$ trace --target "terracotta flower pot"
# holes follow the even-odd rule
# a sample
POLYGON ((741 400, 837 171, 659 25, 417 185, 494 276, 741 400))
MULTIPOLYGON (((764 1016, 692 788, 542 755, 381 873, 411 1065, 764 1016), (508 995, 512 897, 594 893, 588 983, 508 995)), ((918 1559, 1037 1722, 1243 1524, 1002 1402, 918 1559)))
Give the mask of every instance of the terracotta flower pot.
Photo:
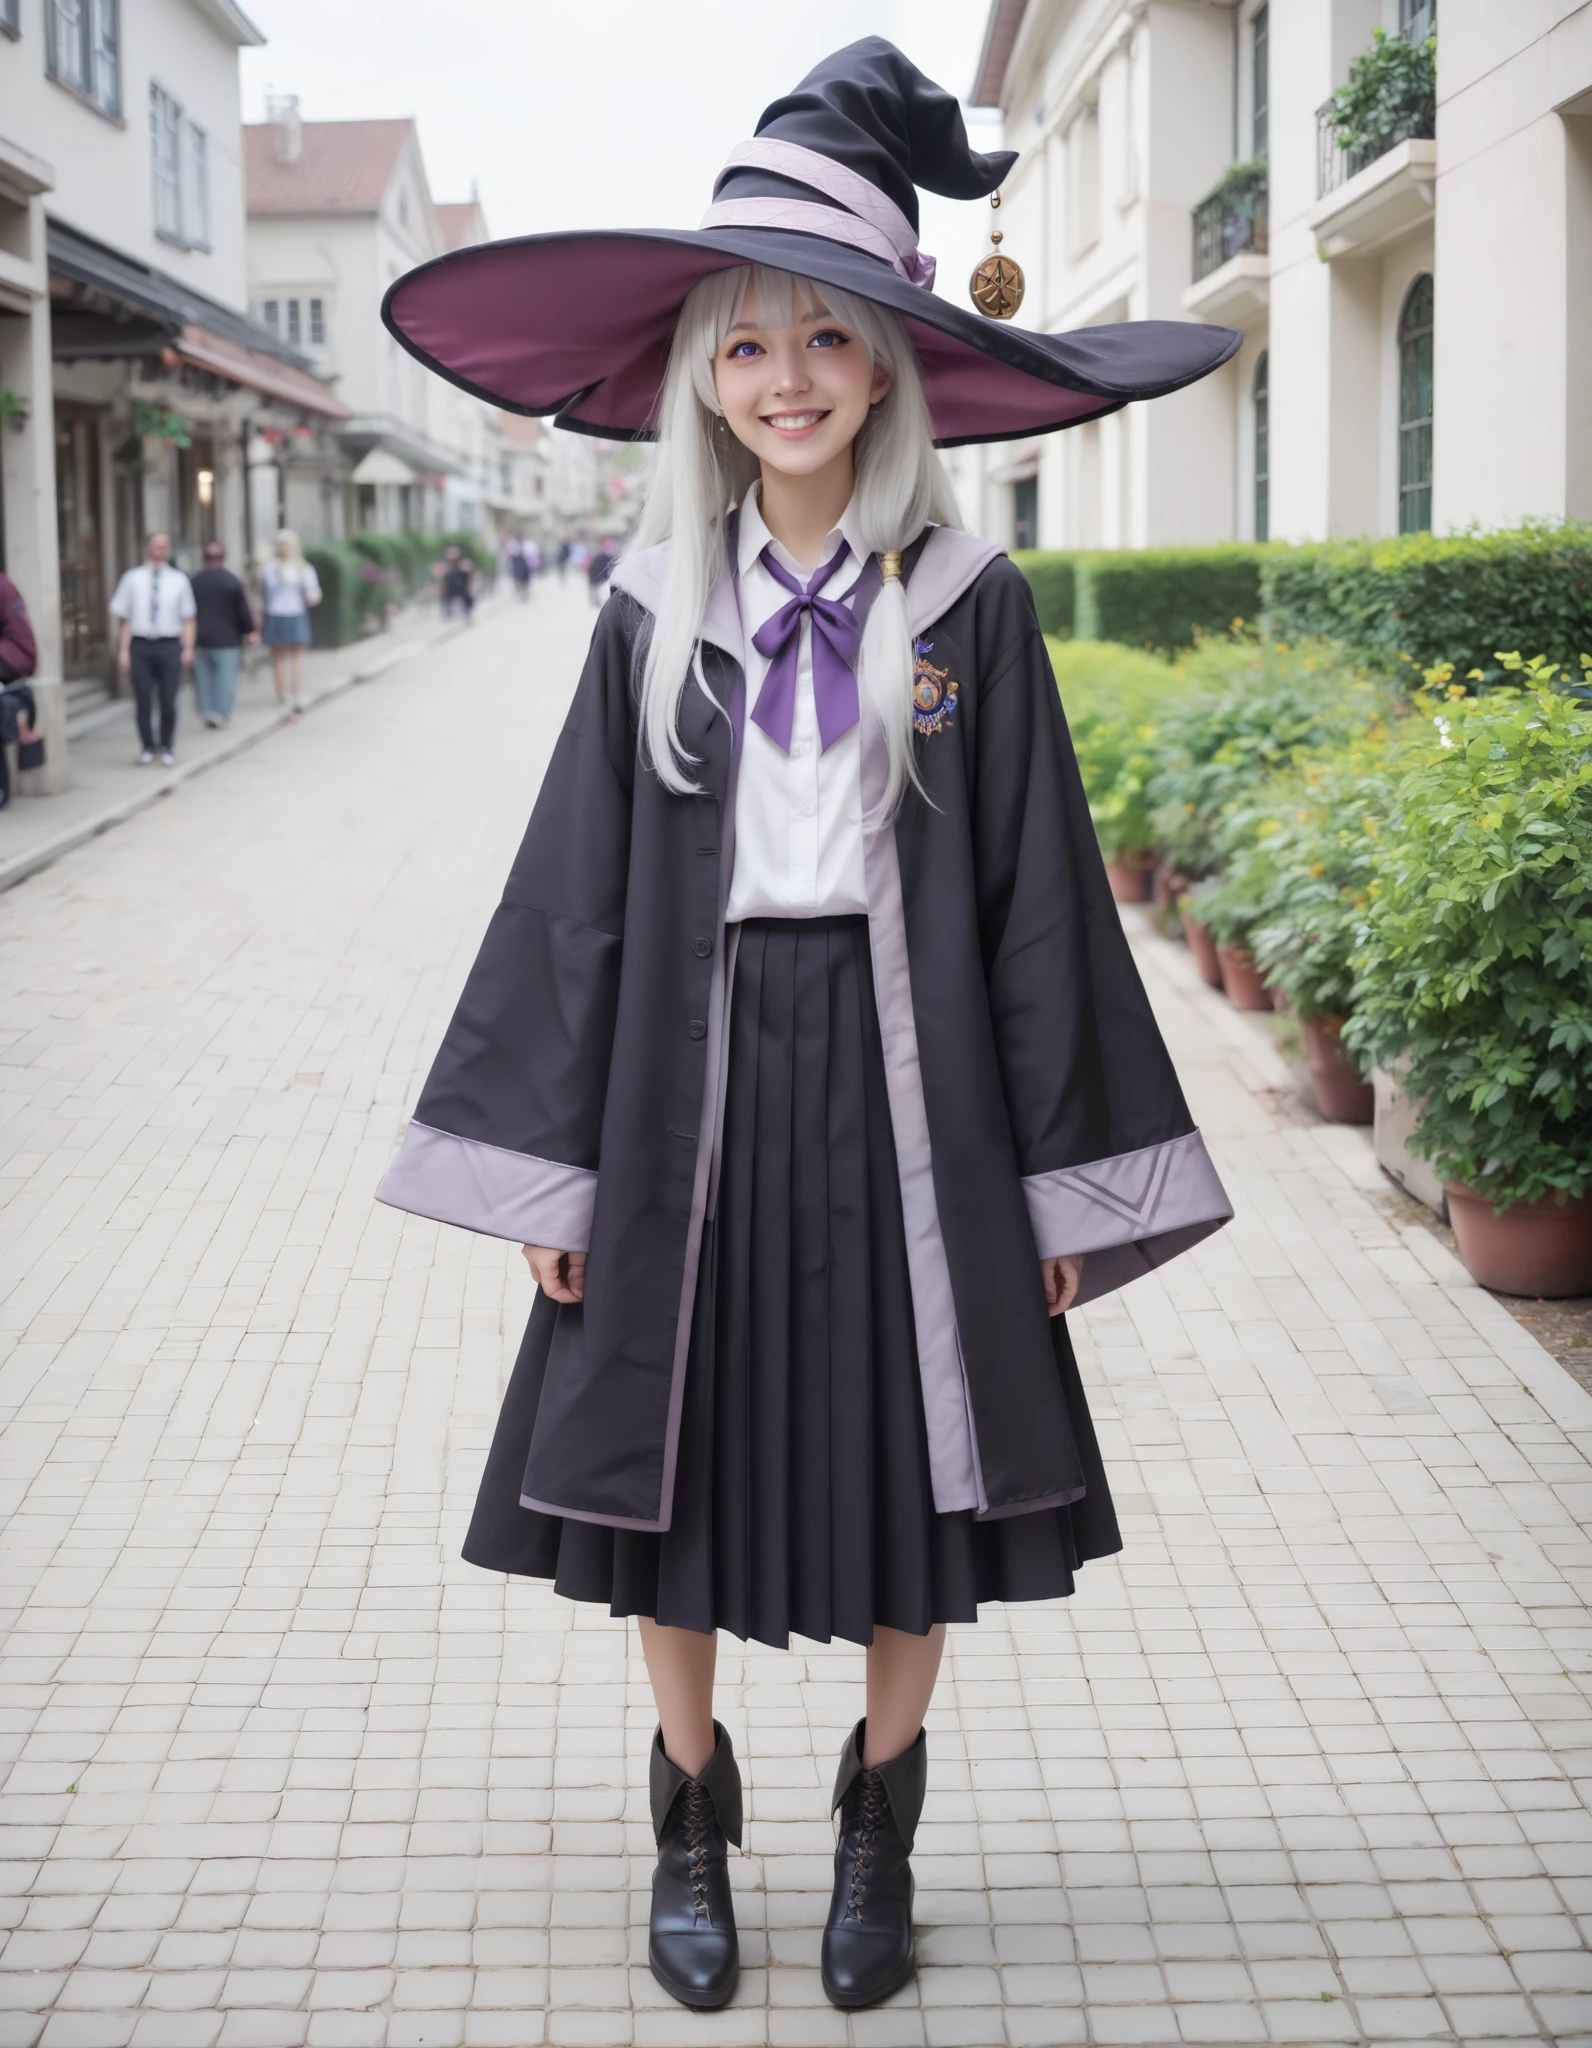
POLYGON ((1177 900, 1189 887, 1189 878, 1182 874, 1171 862, 1163 861, 1154 870, 1151 901, 1158 910, 1169 911, 1175 908, 1177 900))
POLYGON ((1508 1294, 1556 1298, 1592 1294, 1592 1197, 1558 1198, 1551 1195, 1529 1203, 1515 1203, 1495 1217, 1490 1199, 1470 1188, 1451 1183, 1446 1185, 1450 1219, 1464 1264, 1481 1285, 1508 1294))
POLYGON ((1125 853, 1106 864, 1106 872, 1114 899, 1120 903, 1141 903, 1150 901, 1157 857, 1153 852, 1140 850, 1125 853))
POLYGON ((1341 1033, 1345 1019, 1337 1017, 1301 1018, 1300 1027, 1318 1107, 1327 1120, 1356 1125, 1370 1126, 1374 1119, 1375 1100, 1372 1084, 1358 1075, 1341 1043, 1341 1033))
POLYGON ((1215 944, 1207 928, 1187 909, 1180 911, 1180 921, 1195 965, 1203 980, 1211 987, 1220 989, 1223 985, 1223 975, 1215 944))
POLYGON ((1272 1008, 1271 997, 1248 949, 1240 946, 1217 947, 1222 986, 1234 1008, 1244 1011, 1268 1011, 1272 1008))

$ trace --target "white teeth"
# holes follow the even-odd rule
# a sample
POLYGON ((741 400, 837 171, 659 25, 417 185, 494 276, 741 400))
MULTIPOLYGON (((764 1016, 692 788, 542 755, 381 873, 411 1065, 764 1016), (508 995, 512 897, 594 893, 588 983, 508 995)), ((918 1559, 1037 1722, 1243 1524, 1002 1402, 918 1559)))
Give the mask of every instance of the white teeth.
POLYGON ((768 420, 771 425, 789 430, 800 430, 815 423, 825 416, 820 410, 796 414, 779 414, 767 416, 768 420))

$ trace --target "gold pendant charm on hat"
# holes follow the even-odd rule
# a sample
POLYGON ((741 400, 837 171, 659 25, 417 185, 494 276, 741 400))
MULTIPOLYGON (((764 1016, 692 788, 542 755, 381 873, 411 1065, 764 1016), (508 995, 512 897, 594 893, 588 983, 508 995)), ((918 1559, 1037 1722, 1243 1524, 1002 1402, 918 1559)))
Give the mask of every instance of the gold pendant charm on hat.
MULTIPOLYGON (((972 301, 978 311, 990 318, 1007 319, 1012 318, 1021 306, 1025 290, 1025 275, 1016 261, 1000 251, 1004 236, 999 228, 991 227, 993 252, 976 267, 970 279, 969 288, 972 301)), ((1000 208, 1001 196, 998 191, 991 195, 991 210, 1000 208)))

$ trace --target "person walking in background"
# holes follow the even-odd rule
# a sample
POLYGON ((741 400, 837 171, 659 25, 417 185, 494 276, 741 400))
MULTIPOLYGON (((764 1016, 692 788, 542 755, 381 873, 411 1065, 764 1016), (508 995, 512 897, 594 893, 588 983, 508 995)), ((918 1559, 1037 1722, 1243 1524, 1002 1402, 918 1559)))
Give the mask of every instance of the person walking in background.
MULTIPOLYGON (((37 646, 26 605, 16 585, 0 571, 0 809, 10 801, 8 746, 16 743, 20 750, 42 749, 34 728, 37 705, 25 679, 34 674, 37 666, 37 646)), ((22 753, 18 765, 22 767, 41 765, 22 753)))
POLYGON ((559 542, 556 555, 556 565, 561 585, 565 581, 570 562, 573 547, 566 537, 559 542))
POLYGON ((309 610, 321 603, 322 593, 314 568, 305 559, 299 539, 291 530, 283 529, 276 535, 275 552, 262 571, 262 596, 264 611, 264 641, 271 651, 274 684, 278 702, 284 706, 290 719, 296 720, 300 714, 303 684, 303 651, 311 639, 309 610))
POLYGON ((609 580, 618 559, 617 545, 611 538, 601 538, 589 563, 587 572, 591 603, 599 608, 606 598, 609 580))
POLYGON ((219 541, 209 541, 203 548, 204 566, 192 582, 196 608, 195 691, 198 710, 206 726, 216 729, 227 724, 233 712, 244 641, 257 642, 259 637, 244 585, 225 565, 225 549, 219 541))
POLYGON ((156 758, 155 703, 159 701, 159 755, 164 766, 173 766, 178 692, 183 668, 192 666, 195 644, 196 603, 188 576, 171 563, 171 543, 168 534, 157 532, 148 536, 146 562, 123 574, 110 604, 110 615, 119 622, 118 670, 131 678, 141 747, 140 765, 151 765, 156 758))
POLYGON ((506 552, 507 567, 519 601, 524 602, 529 598, 533 572, 528 557, 525 543, 516 537, 509 541, 506 552))
POLYGON ((439 574, 443 617, 448 618, 463 613, 467 623, 473 623, 476 577, 475 564, 462 548, 455 544, 449 546, 433 573, 439 574))

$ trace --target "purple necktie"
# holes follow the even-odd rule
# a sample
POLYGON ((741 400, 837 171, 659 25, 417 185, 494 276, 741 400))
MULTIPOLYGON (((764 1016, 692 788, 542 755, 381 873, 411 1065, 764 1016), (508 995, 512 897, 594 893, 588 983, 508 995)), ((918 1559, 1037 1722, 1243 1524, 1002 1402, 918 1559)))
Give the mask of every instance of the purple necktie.
POLYGON ((853 665, 861 640, 862 625, 842 603, 818 594, 848 555, 845 541, 805 586, 775 559, 772 543, 761 552, 761 563, 777 583, 793 594, 752 636, 752 645, 770 664, 751 717, 783 751, 790 751, 796 695, 801 617, 811 618, 814 697, 822 750, 859 721, 859 697, 853 665))

